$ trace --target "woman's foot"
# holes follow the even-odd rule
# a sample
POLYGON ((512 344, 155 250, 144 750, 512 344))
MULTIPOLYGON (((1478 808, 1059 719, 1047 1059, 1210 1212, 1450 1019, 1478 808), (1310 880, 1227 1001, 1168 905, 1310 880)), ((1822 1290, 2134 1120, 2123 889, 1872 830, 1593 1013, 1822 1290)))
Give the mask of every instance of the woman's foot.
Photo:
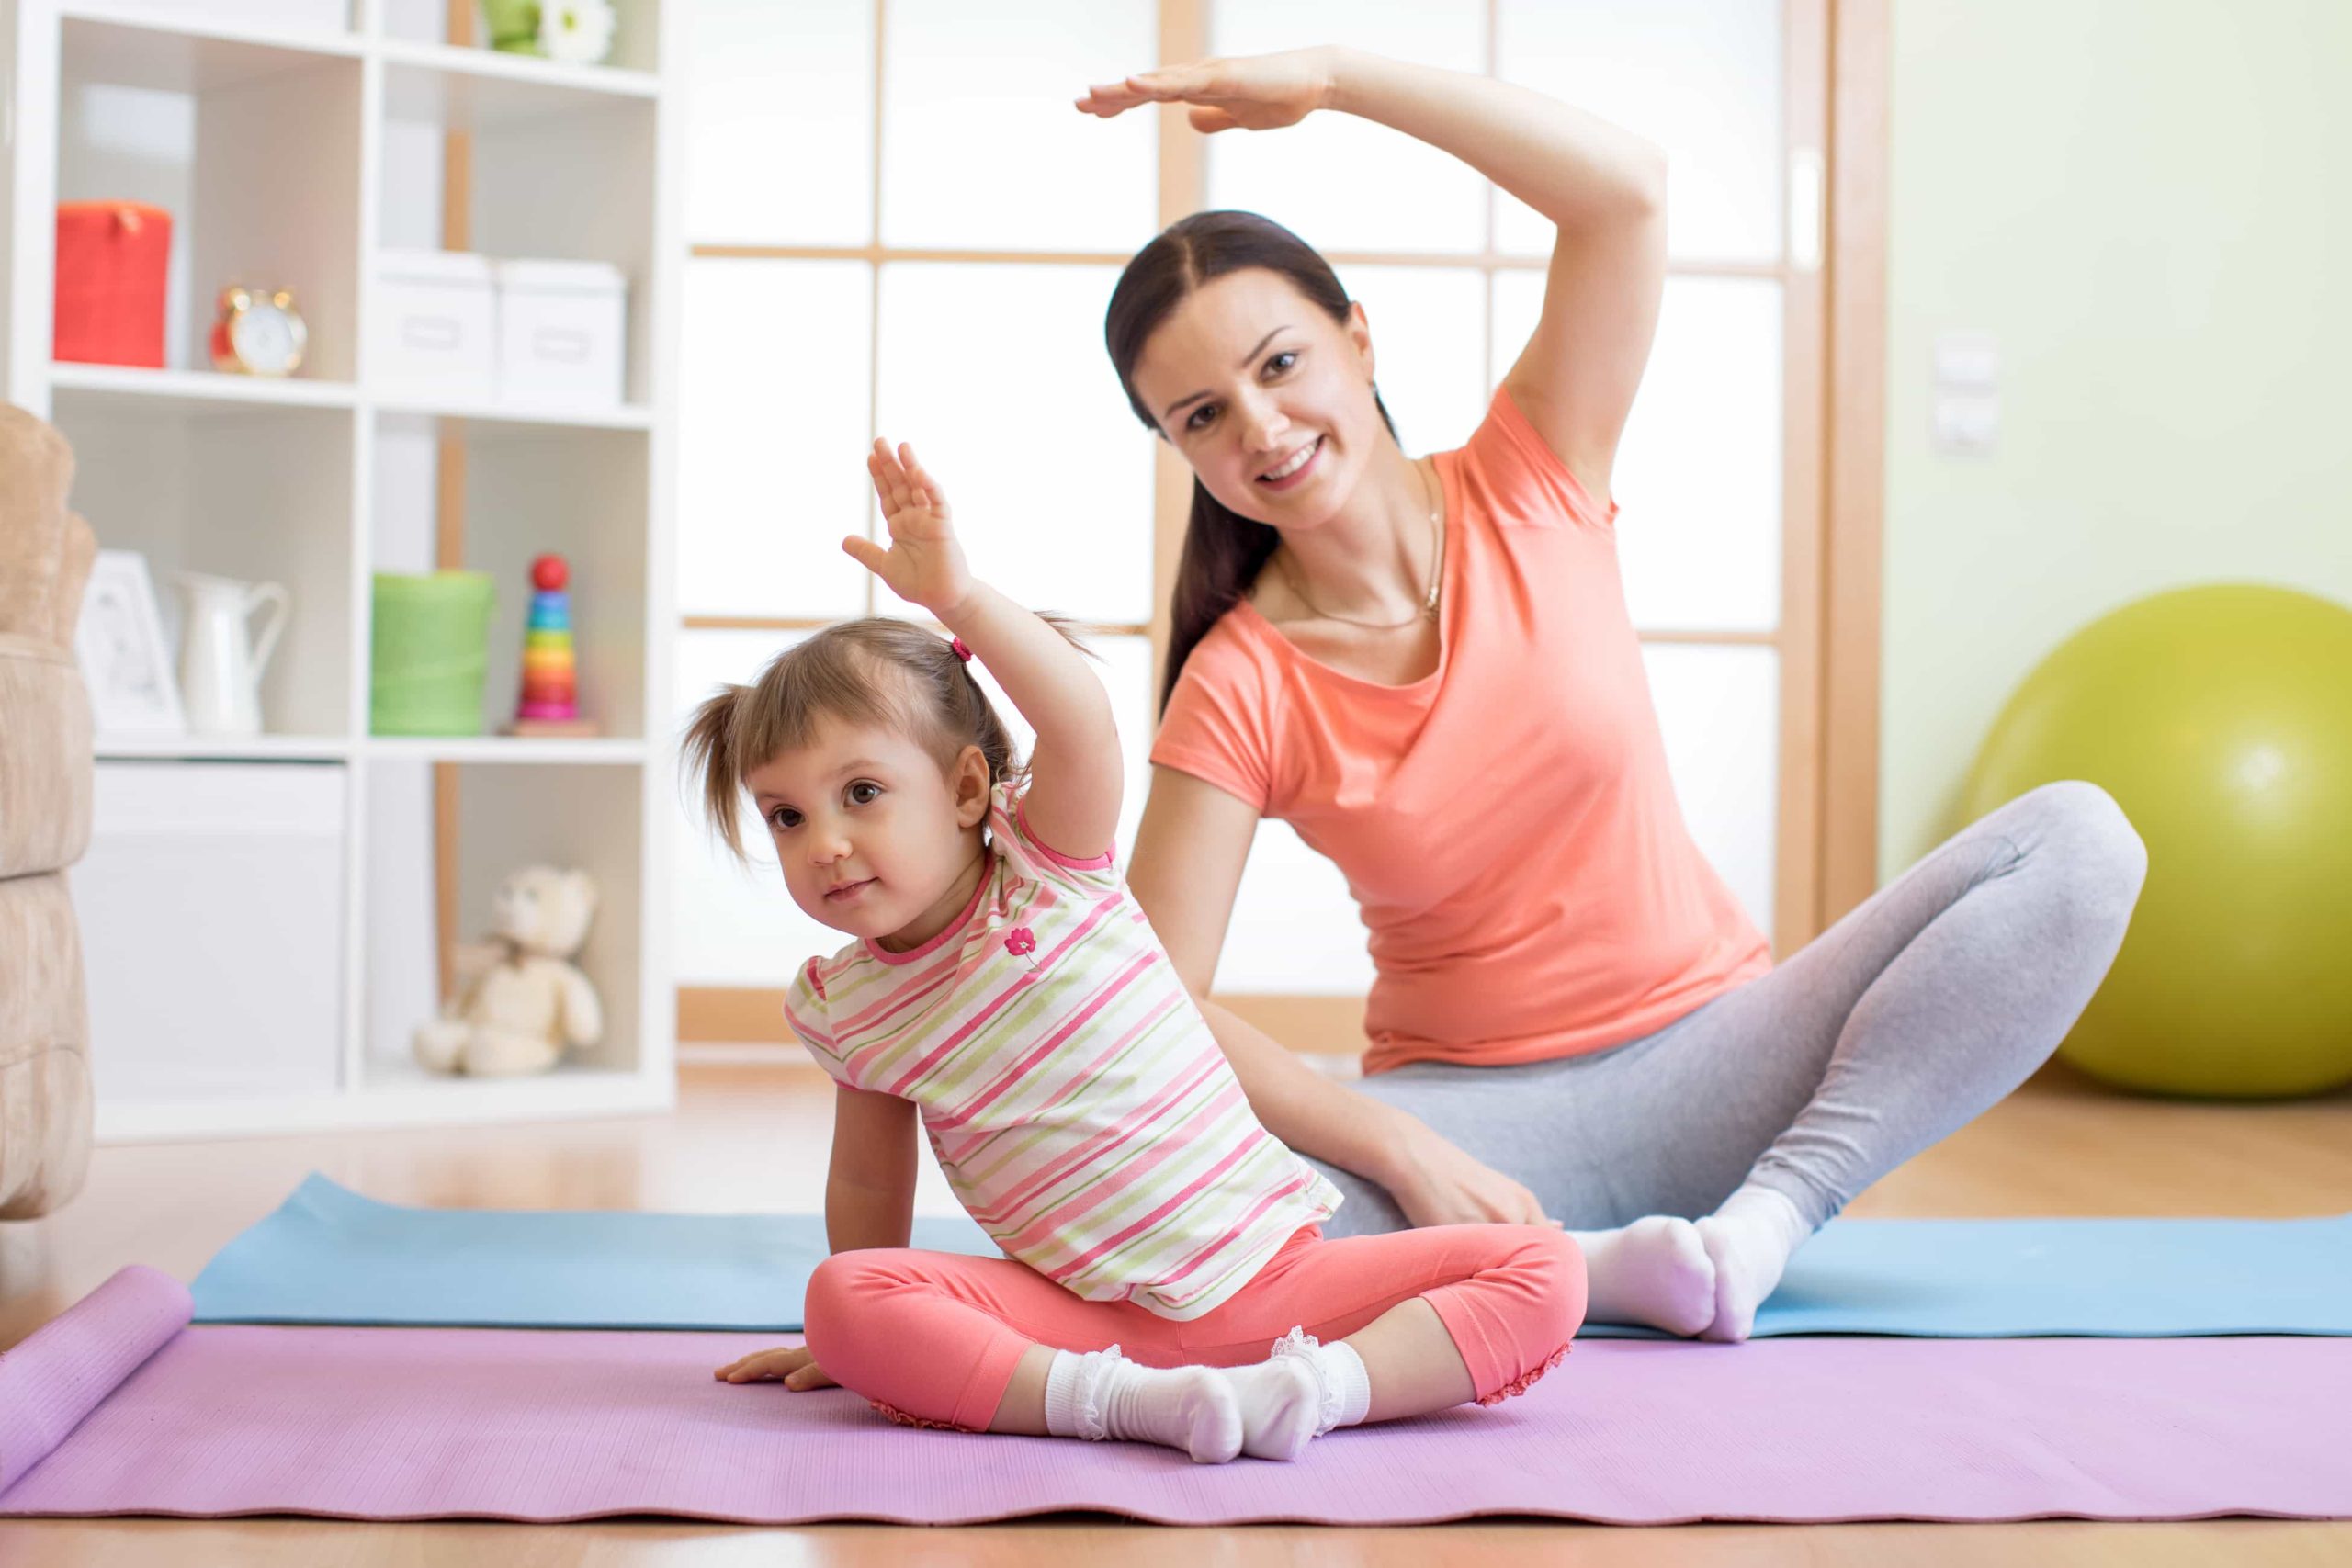
POLYGON ((1714 1267, 1714 1320, 1704 1328, 1703 1338, 1737 1344, 1748 1338, 1758 1309, 1778 1286, 1792 1254, 1812 1234, 1792 1200, 1775 1190, 1751 1185, 1740 1188, 1713 1214, 1698 1221, 1695 1227, 1714 1267))
POLYGON ((1696 1226, 1689 1219, 1654 1214, 1611 1231, 1569 1233, 1585 1255, 1588 1282, 1587 1321, 1655 1327, 1681 1337, 1694 1337, 1709 1327, 1718 1313, 1717 1268, 1696 1226))

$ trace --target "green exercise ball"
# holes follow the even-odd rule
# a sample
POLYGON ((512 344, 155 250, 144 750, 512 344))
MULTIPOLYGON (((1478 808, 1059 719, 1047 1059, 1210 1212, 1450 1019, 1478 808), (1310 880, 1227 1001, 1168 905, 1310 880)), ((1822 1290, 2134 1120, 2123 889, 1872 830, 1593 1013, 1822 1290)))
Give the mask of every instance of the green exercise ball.
POLYGON ((2307 593, 2255 585, 2215 585, 2159 593, 2104 616, 2058 647, 2027 678, 1994 724, 1963 788, 1964 818, 1972 820, 2036 786, 2061 779, 2087 779, 2112 794, 2148 846, 2150 870, 2118 960, 2059 1054, 2090 1074, 2119 1086, 2169 1095, 2246 1098, 2305 1095, 2352 1081, 2352 610, 2307 593))

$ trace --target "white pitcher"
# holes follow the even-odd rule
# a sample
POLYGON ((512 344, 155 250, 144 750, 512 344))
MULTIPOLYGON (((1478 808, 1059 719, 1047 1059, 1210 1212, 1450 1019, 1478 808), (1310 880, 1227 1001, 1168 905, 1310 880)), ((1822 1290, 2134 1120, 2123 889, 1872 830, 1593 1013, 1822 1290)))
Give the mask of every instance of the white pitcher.
POLYGON ((254 735, 262 730, 259 688, 291 604, 286 588, 275 582, 254 584, 183 570, 175 574, 187 595, 186 626, 180 672, 181 694, 190 730, 202 735, 254 735), (255 639, 249 635, 251 614, 266 604, 276 607, 255 639))

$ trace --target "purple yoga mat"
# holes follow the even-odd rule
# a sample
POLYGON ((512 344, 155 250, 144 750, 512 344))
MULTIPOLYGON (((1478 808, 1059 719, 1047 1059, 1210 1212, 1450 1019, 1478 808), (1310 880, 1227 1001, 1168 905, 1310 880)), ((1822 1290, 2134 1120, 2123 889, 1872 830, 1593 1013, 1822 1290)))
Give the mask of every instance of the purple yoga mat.
POLYGON ((0 1359, 0 1514, 296 1514, 390 1519, 461 1517, 544 1521, 642 1513, 774 1524, 842 1518, 953 1524, 1081 1508, 1182 1525, 1285 1520, 1385 1525, 1512 1513, 1608 1522, 2096 1519, 2352 1516, 2345 1411, 2352 1406, 2352 1340, 2322 1338, 1996 1340, 1788 1338, 1734 1347, 1645 1341, 1587 1341, 1530 1394, 1500 1406, 1333 1434, 1294 1466, 1246 1461, 1211 1469, 1155 1448, 917 1431, 888 1424, 852 1393, 716 1383, 711 1368, 775 1337, 707 1333, 190 1325, 186 1289, 155 1270, 130 1268, 0 1359))

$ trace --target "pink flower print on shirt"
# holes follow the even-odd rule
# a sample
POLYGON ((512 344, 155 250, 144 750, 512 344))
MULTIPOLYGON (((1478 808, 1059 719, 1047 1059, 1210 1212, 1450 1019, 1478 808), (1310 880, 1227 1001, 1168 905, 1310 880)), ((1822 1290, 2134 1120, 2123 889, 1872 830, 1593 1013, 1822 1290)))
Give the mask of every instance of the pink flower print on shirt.
POLYGON ((1033 931, 1028 926, 1020 926, 1012 929, 1004 939, 1004 944, 1008 952, 1017 956, 1026 956, 1035 952, 1036 941, 1033 931))

